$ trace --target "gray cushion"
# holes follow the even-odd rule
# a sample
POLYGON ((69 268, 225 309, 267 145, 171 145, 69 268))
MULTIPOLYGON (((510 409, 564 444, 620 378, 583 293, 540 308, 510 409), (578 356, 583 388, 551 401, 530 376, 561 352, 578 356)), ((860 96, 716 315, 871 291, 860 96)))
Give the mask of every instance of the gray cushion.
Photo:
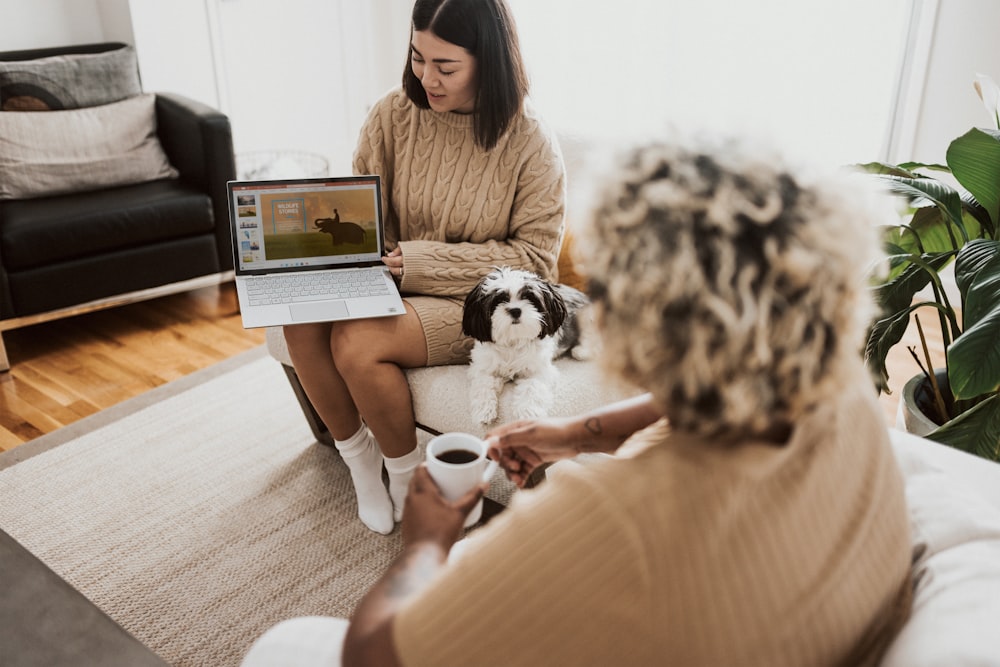
POLYGON ((0 62, 0 111, 30 110, 63 110, 107 104, 140 94, 141 86, 135 51, 130 45, 117 49, 100 53, 63 55, 30 60, 0 62))

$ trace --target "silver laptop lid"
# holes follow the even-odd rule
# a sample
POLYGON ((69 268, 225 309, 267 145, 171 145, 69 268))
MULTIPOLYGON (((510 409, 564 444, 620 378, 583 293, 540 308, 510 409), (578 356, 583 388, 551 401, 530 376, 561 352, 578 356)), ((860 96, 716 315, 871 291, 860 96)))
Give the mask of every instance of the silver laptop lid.
POLYGON ((385 252, 381 205, 381 183, 378 175, 280 180, 229 181, 228 188, 234 264, 236 275, 255 275, 290 271, 382 265, 381 258, 385 252))

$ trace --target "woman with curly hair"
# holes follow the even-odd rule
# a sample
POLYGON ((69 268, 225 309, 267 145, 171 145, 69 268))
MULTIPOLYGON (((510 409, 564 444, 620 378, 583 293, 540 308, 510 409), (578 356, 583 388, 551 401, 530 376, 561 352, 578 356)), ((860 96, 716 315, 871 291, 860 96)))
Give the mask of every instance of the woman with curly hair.
POLYGON ((902 477, 860 348, 872 306, 865 281, 879 255, 874 226, 893 215, 890 203, 845 175, 809 173, 741 144, 692 142, 646 144, 629 153, 601 199, 581 246, 607 373, 649 393, 579 417, 523 421, 497 428, 489 437, 492 454, 519 484, 539 465, 593 452, 607 453, 560 464, 541 487, 516 493, 509 507, 447 557, 481 488, 454 504, 443 500, 423 465, 416 470, 406 504, 403 553, 357 607, 343 646, 345 664, 594 665, 875 665, 907 618, 912 603, 911 544, 902 477))

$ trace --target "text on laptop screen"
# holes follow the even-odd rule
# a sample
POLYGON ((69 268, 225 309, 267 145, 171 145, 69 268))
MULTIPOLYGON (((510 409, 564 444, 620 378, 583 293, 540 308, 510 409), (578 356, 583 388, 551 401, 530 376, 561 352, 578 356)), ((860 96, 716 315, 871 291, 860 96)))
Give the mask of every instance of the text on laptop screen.
POLYGON ((380 195, 378 177, 352 177, 336 179, 311 179, 299 182, 285 181, 264 181, 231 184, 232 207, 236 228, 235 253, 240 269, 244 271, 286 269, 321 266, 362 265, 380 261, 383 249, 382 228, 380 222, 380 195))

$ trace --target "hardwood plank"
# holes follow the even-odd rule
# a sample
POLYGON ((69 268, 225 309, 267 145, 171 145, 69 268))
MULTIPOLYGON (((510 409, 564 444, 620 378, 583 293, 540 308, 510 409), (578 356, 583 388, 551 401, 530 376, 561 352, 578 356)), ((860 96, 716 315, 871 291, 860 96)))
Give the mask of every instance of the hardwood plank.
POLYGON ((0 427, 0 452, 7 451, 23 443, 22 439, 13 433, 2 427, 0 427))
POLYGON ((4 332, 4 338, 12 367, 9 372, 0 374, 0 451, 10 449, 163 384, 262 344, 265 339, 264 330, 246 330, 242 327, 234 285, 229 283, 4 332))

